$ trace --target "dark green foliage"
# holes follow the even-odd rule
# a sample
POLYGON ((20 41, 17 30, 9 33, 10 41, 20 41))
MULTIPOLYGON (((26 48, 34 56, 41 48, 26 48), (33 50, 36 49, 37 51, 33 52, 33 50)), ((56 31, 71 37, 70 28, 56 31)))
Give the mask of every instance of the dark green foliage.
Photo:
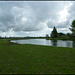
POLYGON ((51 31, 51 37, 53 38, 57 38, 57 30, 54 26, 52 33, 51 31))
POLYGON ((57 33, 57 37, 60 38, 64 36, 65 36, 65 34, 61 32, 62 33, 57 33))
POLYGON ((70 30, 72 31, 72 36, 75 37, 75 20, 73 20, 70 30))
POLYGON ((66 36, 67 38, 71 38, 72 36, 72 34, 71 33, 67 33, 66 36))
POLYGON ((49 37, 48 33, 47 35, 46 33, 46 39, 50 38, 49 37))

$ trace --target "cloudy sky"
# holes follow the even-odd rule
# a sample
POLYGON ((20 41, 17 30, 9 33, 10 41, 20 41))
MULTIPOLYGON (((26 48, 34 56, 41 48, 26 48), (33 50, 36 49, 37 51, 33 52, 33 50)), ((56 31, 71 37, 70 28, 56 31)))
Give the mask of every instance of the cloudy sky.
POLYGON ((54 26, 56 27, 58 32, 69 33, 70 33, 70 30, 69 29, 72 22, 75 18, 75 2, 73 1, 0 1, 0 36, 4 37, 5 36, 10 37, 14 37, 23 36, 21 37, 28 36, 44 36, 47 34, 51 35, 50 34, 54 26))

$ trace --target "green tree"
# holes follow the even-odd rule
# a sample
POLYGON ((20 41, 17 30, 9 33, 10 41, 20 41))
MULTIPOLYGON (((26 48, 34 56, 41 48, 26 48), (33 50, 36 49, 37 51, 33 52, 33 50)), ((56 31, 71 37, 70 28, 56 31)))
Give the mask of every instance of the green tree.
POLYGON ((72 34, 68 33, 66 35, 67 38, 71 38, 72 36, 72 34))
POLYGON ((61 33, 57 33, 57 37, 60 38, 65 35, 64 33, 60 32, 61 33))
POLYGON ((46 39, 49 39, 49 35, 47 33, 46 35, 46 39))
POLYGON ((49 38, 49 36, 50 35, 46 34, 46 38, 49 38))
POLYGON ((72 31, 72 36, 75 37, 75 20, 73 20, 70 30, 72 31))
POLYGON ((51 31, 51 37, 53 38, 57 38, 57 30, 54 26, 52 33, 51 31))

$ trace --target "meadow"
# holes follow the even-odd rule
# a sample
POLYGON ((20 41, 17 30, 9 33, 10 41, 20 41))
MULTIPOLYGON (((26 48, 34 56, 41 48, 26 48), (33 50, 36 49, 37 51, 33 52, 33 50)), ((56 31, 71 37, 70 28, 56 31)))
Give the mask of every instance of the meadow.
POLYGON ((75 74, 75 48, 69 48, 65 47, 67 48, 61 47, 45 46, 39 45, 23 44, 18 44, 12 43, 8 40, 10 39, 0 39, 0 74, 75 74))

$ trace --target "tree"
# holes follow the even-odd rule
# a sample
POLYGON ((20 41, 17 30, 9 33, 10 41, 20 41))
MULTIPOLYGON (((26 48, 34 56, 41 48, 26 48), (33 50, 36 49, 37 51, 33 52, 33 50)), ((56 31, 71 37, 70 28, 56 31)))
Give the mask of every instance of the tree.
POLYGON ((61 32, 59 33, 57 33, 57 37, 60 38, 63 36, 65 36, 65 34, 61 32))
POLYGON ((75 20, 73 20, 70 30, 72 31, 72 36, 75 37, 75 20))
POLYGON ((72 36, 72 34, 68 33, 66 35, 67 38, 71 38, 72 36))
POLYGON ((57 30, 54 26, 52 33, 51 31, 51 37, 53 38, 57 38, 57 30))
POLYGON ((50 35, 46 34, 46 38, 49 38, 49 36, 50 35))

